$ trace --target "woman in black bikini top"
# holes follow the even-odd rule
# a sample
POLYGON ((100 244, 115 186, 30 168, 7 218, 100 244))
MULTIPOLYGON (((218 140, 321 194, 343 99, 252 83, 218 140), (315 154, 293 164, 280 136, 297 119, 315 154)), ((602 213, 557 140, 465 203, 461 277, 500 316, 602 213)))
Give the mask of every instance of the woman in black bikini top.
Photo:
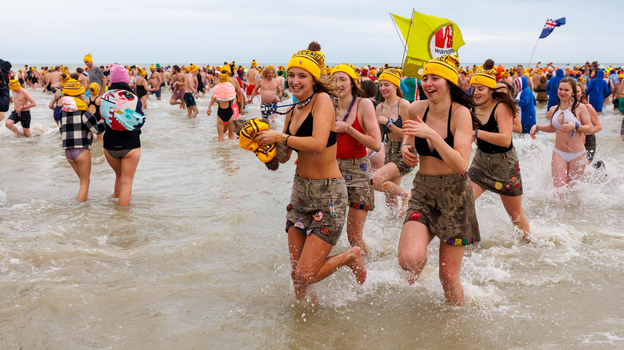
POLYGON ((320 81, 320 73, 324 58, 317 43, 313 42, 308 49, 297 52, 289 62, 287 68, 288 83, 291 91, 299 102, 287 113, 285 127, 282 133, 270 130, 255 133, 253 137, 261 147, 280 142, 289 148, 280 162, 284 163, 289 160, 293 149, 299 153, 290 201, 286 209, 286 227, 292 270, 291 274, 296 296, 299 300, 317 304, 316 294, 308 294, 308 285, 321 281, 343 266, 347 266, 354 272, 357 283, 362 284, 366 278, 366 271, 361 256, 361 248, 354 247, 345 252, 329 257, 329 253, 340 237, 346 217, 347 197, 347 189, 336 159, 337 148, 336 141, 335 110, 329 95, 332 91, 327 85, 320 81))

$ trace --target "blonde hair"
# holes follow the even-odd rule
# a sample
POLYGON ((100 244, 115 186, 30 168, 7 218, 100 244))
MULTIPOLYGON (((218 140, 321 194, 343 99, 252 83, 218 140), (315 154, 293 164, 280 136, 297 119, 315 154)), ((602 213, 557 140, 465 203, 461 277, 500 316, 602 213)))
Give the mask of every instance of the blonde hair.
POLYGON ((276 67, 273 65, 269 64, 269 65, 264 66, 261 72, 261 76, 264 78, 266 78, 268 74, 268 71, 273 71, 274 74, 276 74, 276 67))

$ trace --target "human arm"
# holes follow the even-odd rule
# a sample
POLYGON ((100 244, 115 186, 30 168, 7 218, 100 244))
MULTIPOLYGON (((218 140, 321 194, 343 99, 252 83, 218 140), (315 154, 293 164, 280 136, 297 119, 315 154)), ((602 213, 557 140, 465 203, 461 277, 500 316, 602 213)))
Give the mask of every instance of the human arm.
POLYGON ((537 131, 541 131, 551 133, 556 132, 556 130, 552 124, 552 118, 554 111, 556 107, 554 105, 547 113, 545 117, 546 119, 550 120, 550 124, 540 125, 536 124, 532 126, 531 130, 530 131, 530 137, 534 140, 536 139, 535 135, 537 131))
POLYGON ((522 126, 521 121, 519 116, 513 118, 513 132, 518 133, 522 133, 522 126))
MULTIPOLYGON (((333 105, 329 96, 325 93, 317 93, 315 99, 312 111, 311 111, 314 116, 313 121, 313 129, 312 136, 304 136, 300 137, 294 136, 287 136, 286 145, 302 152, 322 153, 327 146, 327 141, 331 130, 331 126, 335 123, 335 113, 333 105)), ((260 147, 275 143, 281 143, 285 133, 281 133, 271 130, 258 132, 254 134, 254 139, 259 142, 260 147)), ((286 121, 284 125, 289 125, 286 121)))
POLYGON ((104 132, 105 130, 105 122, 106 121, 102 120, 98 122, 97 118, 90 112, 86 111, 82 114, 81 118, 83 123, 92 133, 96 134, 100 134, 104 132))
POLYGON ((50 102, 48 107, 52 110, 54 110, 57 99, 58 98, 57 93, 60 93, 58 90, 53 96, 50 102))
POLYGON ((16 111, 19 112, 23 110, 28 110, 31 108, 36 106, 37 105, 35 101, 32 97, 28 92, 25 92, 25 97, 27 101, 27 104, 25 105, 20 106, 16 106, 16 111))
POLYGON ((594 134, 602 130, 602 127, 597 113, 595 109, 590 105, 586 105, 592 126, 591 132, 587 133, 589 135, 594 134))
POLYGON ((213 96, 211 99, 210 103, 207 110, 207 115, 210 116, 211 114, 211 109, 215 101, 215 97, 213 96))
POLYGON ((499 127, 499 132, 490 132, 477 129, 475 132, 475 138, 482 140, 494 145, 502 147, 509 147, 512 141, 513 123, 513 116, 509 107, 505 104, 500 104, 497 109, 495 114, 495 118, 499 127))
POLYGON ((256 95, 257 92, 261 85, 261 81, 259 81, 255 86, 250 96, 251 96, 249 100, 246 102, 250 103, 256 95))
POLYGON ((564 122, 559 129, 559 131, 567 132, 575 130, 582 133, 591 133, 592 129, 591 120, 589 113, 585 105, 581 104, 576 108, 576 113, 581 124, 574 123, 570 122, 564 122))

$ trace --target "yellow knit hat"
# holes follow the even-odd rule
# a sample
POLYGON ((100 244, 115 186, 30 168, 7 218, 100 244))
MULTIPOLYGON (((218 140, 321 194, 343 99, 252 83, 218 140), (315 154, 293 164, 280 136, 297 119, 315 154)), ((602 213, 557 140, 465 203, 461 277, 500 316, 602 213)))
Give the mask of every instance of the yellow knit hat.
POLYGON ((257 66, 257 62, 254 60, 252 60, 251 66, 252 68, 256 68, 257 66))
MULTIPOLYGON (((583 77, 579 77, 577 81, 579 82, 577 83, 584 83, 584 79, 583 77)), ((621 75, 620 78, 624 78, 624 75, 621 75)))
POLYGON ((97 83, 91 83, 89 86, 89 91, 90 91, 92 96, 95 96, 99 95, 100 89, 100 85, 97 83))
POLYGON ((150 70, 157 68, 152 64, 149 68, 150 68, 150 70))
POLYGON ((146 75, 146 70, 142 68, 139 67, 138 70, 139 75, 142 76, 146 75))
POLYGON ((509 77, 511 76, 509 71, 503 71, 501 75, 504 77, 509 77))
POLYGON ((273 159, 277 155, 276 145, 272 144, 260 147, 257 141, 254 141, 251 135, 257 132, 269 130, 269 126, 267 123, 263 122, 261 118, 256 118, 258 119, 249 120, 243 124, 240 134, 239 140, 239 144, 241 148, 254 152, 259 159, 265 163, 266 163, 273 159))
POLYGON ((9 86, 10 90, 14 91, 20 89, 21 87, 21 85, 17 79, 10 79, 9 82, 9 86))
POLYGON ((194 73, 194 72, 199 70, 199 67, 196 65, 193 64, 189 66, 189 71, 190 73, 194 73))
POLYGON ((496 70, 494 69, 489 70, 485 70, 477 68, 476 72, 472 77, 470 81, 470 87, 474 84, 478 84, 483 85, 491 89, 496 89, 496 70))
POLYGON ((218 75, 218 82, 221 83, 230 82, 230 77, 224 72, 223 72, 218 75))
POLYGON ((340 64, 331 69, 331 75, 332 75, 338 72, 342 72, 348 75, 356 81, 356 82, 359 81, 359 77, 356 72, 356 71, 353 66, 347 63, 343 63, 345 64, 340 64))
POLYGON ((19 73, 22 73, 24 71, 21 69, 19 69, 19 73))
POLYGON ((223 65, 225 66, 221 66, 219 70, 223 73, 224 72, 229 72, 231 75, 231 69, 229 65, 223 65))
POLYGON ((379 77, 379 81, 385 80, 390 82, 397 86, 398 87, 400 87, 401 79, 400 79, 403 74, 402 70, 397 68, 385 68, 379 77))
POLYGON ((620 79, 624 79, 624 73, 620 73, 618 77, 620 79))
POLYGON ((453 55, 445 55, 430 60, 425 66, 423 72, 422 76, 431 75, 431 74, 439 76, 443 78, 456 85, 458 84, 458 74, 457 70, 460 64, 457 56, 453 55))
POLYGON ((84 86, 76 80, 74 79, 70 79, 67 83, 63 89, 63 95, 70 96, 77 96, 82 94, 86 91, 85 90, 84 86))
POLYGON ((86 55, 83 59, 84 62, 93 62, 92 56, 90 53, 86 55))
POLYGON ((71 79, 70 75, 66 74, 65 73, 65 77, 64 79, 61 75, 61 79, 62 87, 66 87, 65 86, 69 81, 71 79))
POLYGON ((291 68, 295 67, 304 69, 308 72, 318 80, 320 80, 321 68, 324 64, 325 57, 323 53, 319 51, 301 50, 293 55, 287 66, 287 71, 291 68))

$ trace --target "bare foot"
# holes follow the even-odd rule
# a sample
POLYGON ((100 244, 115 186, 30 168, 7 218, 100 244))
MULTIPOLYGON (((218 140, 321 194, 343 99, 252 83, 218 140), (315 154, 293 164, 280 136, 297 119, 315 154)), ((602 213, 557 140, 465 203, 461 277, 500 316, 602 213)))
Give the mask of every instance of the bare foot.
POLYGON ((431 248, 427 248, 427 251, 425 259, 423 261, 420 266, 420 270, 417 274, 413 272, 408 272, 408 276, 407 281, 408 279, 408 284, 411 285, 415 283, 418 279, 427 262, 431 252, 431 248))
POLYGON ((525 232, 524 236, 523 234, 523 241, 528 244, 533 242, 532 241, 530 235, 528 232, 525 232))
POLYGON ((347 264, 352 270, 356 278, 357 283, 361 285, 366 281, 367 271, 362 258, 361 249, 358 247, 354 247, 350 250, 355 254, 355 259, 353 259, 347 264))

